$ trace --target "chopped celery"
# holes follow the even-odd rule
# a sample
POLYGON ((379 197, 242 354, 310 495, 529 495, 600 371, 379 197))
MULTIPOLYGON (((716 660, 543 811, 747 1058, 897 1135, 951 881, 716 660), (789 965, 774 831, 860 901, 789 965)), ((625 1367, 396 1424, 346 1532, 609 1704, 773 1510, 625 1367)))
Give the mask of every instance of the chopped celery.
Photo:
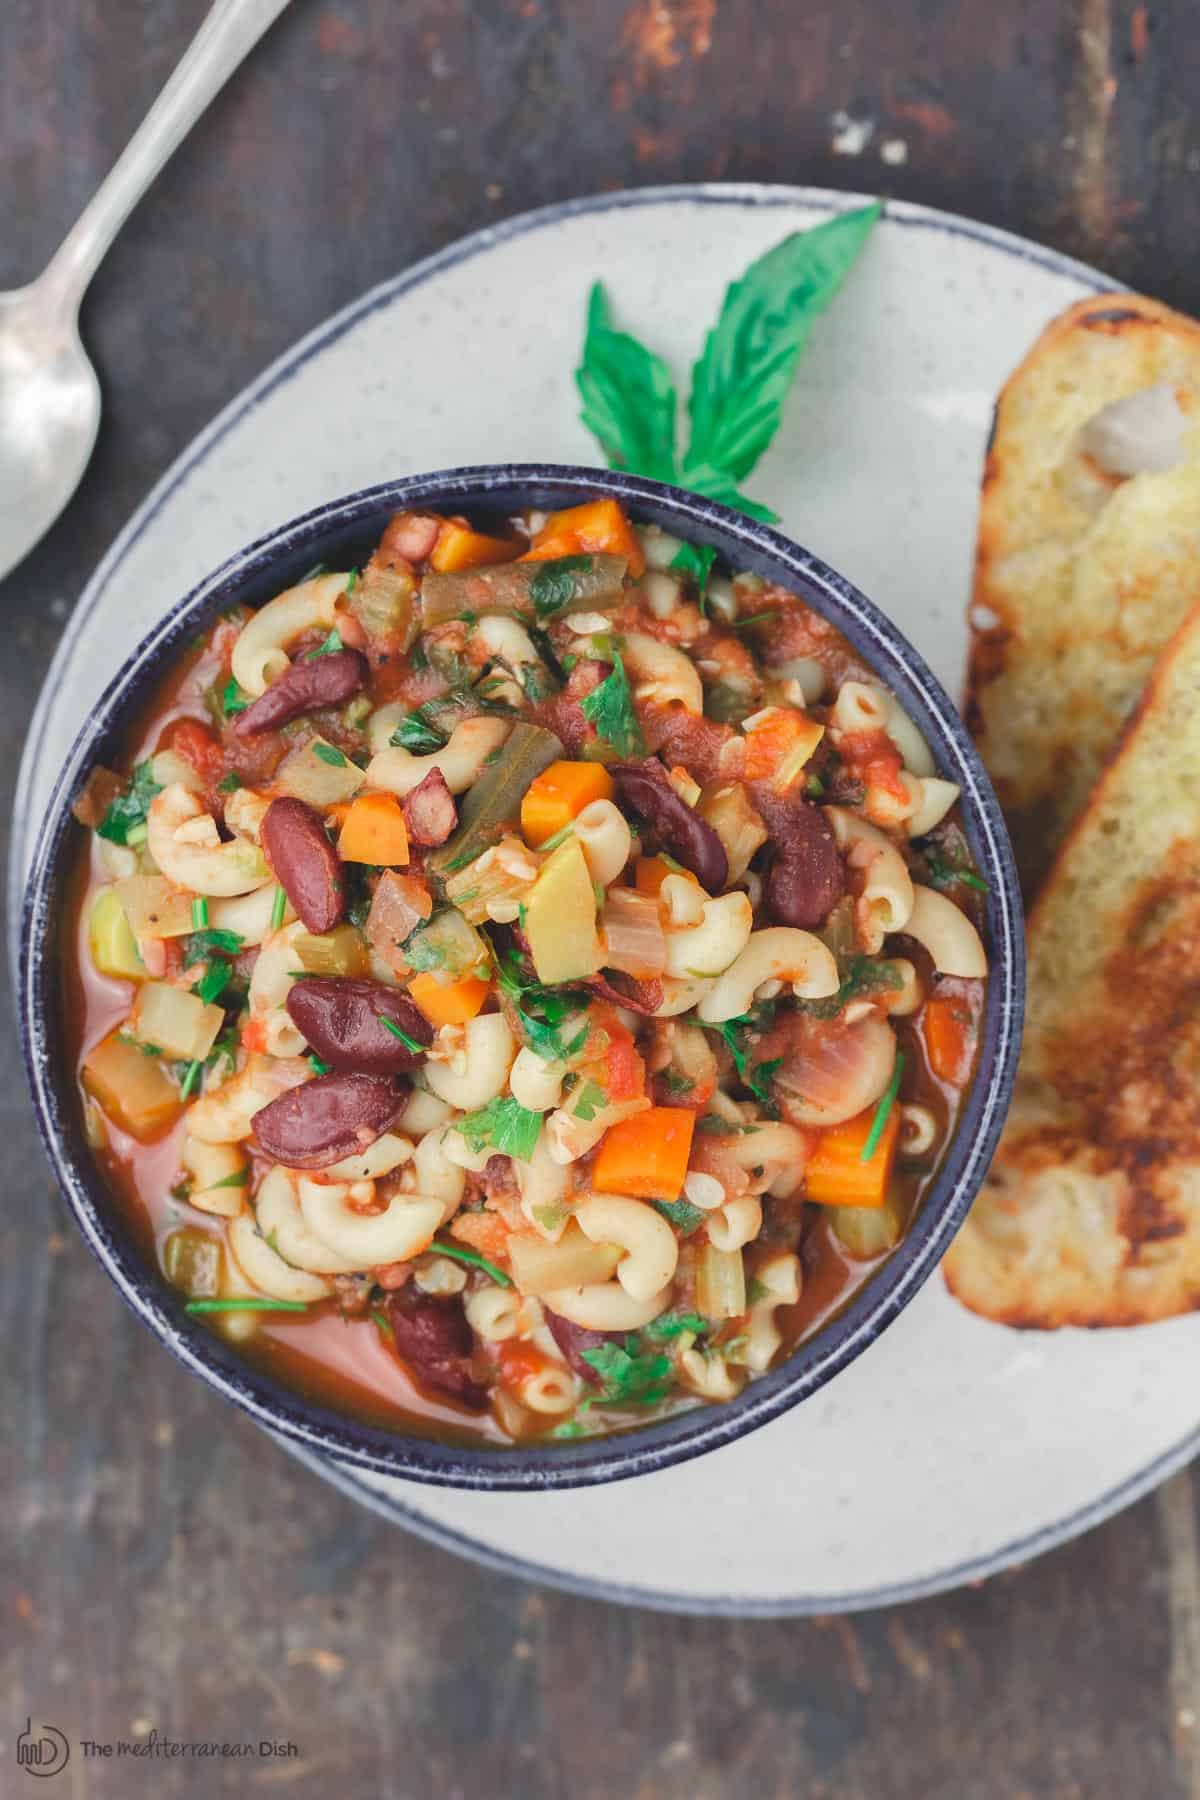
POLYGON ((905 1210, 901 1196, 892 1190, 882 1207, 842 1206, 828 1208, 828 1215, 838 1241, 849 1254, 859 1259, 870 1259, 894 1249, 902 1237, 905 1223, 905 1210))
POLYGON ((301 934, 295 939, 294 948, 306 972, 317 975, 339 977, 363 977, 370 971, 366 947, 360 933, 353 925, 343 924, 324 934, 301 934))
POLYGON ((747 1299, 742 1250, 722 1251, 707 1242, 701 1251, 697 1264, 695 1294, 697 1310, 707 1318, 714 1321, 741 1316, 747 1309, 747 1299))
POLYGON ((170 1283, 190 1298, 208 1298, 217 1296, 220 1290, 222 1256, 221 1245, 215 1237, 193 1227, 185 1227, 172 1232, 165 1240, 162 1250, 163 1269, 170 1283))
POLYGON ((538 561, 518 562, 457 572, 425 575, 421 590, 422 621, 425 630, 466 613, 510 613, 535 622, 571 608, 595 611, 613 611, 621 603, 627 564, 623 557, 600 554, 558 560, 573 565, 562 573, 563 579, 548 579, 548 565, 538 561))

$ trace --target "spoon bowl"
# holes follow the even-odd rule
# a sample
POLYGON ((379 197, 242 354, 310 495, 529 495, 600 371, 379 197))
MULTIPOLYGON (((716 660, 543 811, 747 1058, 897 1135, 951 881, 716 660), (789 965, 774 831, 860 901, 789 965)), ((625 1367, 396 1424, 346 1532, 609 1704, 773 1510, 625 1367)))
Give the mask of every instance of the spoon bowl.
POLYGON ((205 21, 137 132, 43 274, 27 287, 0 294, 0 580, 28 553, 54 522, 76 489, 95 444, 101 412, 100 386, 77 329, 80 303, 95 270, 126 217, 225 81, 290 0, 215 0, 205 21))
POLYGON ((0 577, 27 554, 54 522, 76 489, 92 453, 99 426, 101 403, 99 382, 79 336, 74 315, 55 303, 41 282, 0 295, 0 577))

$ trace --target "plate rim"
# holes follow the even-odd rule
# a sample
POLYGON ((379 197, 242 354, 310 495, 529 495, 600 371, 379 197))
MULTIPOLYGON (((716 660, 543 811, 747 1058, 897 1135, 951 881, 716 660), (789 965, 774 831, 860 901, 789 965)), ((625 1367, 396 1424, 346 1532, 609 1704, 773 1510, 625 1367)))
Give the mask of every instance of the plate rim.
MULTIPOLYGON (((183 449, 147 493, 104 554, 78 599, 43 680, 26 736, 12 802, 12 836, 7 875, 10 964, 14 965, 25 852, 29 842, 29 790, 45 737, 52 695, 74 646, 125 558, 170 499, 238 424, 303 367, 368 317, 449 269, 527 234, 585 216, 659 205, 733 205, 837 213, 875 198, 867 194, 808 185, 684 182, 622 189, 549 203, 479 228, 380 282, 326 318, 271 362, 256 379, 241 389, 183 449)), ((1188 1462, 1200 1447, 1200 1426, 1143 1468, 1057 1521, 988 1553, 916 1580, 826 1596, 695 1596, 635 1587, 570 1574, 493 1548, 359 1482, 337 1462, 268 1432, 303 1464, 377 1514, 422 1538, 489 1569, 586 1597, 676 1613, 750 1617, 789 1617, 867 1610, 917 1599, 981 1580, 1081 1535, 1148 1492, 1188 1462)), ((1092 293, 1126 291, 1125 285, 1090 265, 1013 232, 921 203, 885 198, 884 218, 909 229, 960 237, 1074 282, 1092 293)))

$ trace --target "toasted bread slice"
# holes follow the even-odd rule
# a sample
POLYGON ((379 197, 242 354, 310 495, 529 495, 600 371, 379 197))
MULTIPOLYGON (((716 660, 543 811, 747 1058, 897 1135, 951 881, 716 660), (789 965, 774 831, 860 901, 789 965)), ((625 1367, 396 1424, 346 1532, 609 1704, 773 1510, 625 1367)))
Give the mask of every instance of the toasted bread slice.
POLYGON ((1057 858, 1029 921, 1029 1000, 1020 1070, 1009 1122, 987 1182, 944 1265, 951 1291, 973 1310, 1016 1326, 1127 1325, 1155 1320, 1200 1307, 1200 613, 1197 608, 1168 644, 1118 749, 1057 858))
POLYGON ((1200 596, 1200 325, 1144 297, 1108 294, 1076 304, 1049 326, 1001 392, 984 475, 973 604, 967 715, 1008 819, 1027 896, 1032 895, 1136 702, 1155 657, 1200 596), (1121 478, 1087 454, 1089 422, 1114 402, 1149 389, 1160 390, 1179 427, 1175 466, 1121 478))

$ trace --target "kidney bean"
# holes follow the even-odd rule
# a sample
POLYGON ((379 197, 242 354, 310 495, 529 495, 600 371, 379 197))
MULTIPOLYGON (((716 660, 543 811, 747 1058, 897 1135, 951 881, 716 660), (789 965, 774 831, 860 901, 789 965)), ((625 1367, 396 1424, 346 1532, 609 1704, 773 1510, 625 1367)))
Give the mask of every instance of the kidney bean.
POLYGON ((660 978, 642 979, 634 978, 621 971, 610 969, 598 975, 588 978, 585 984, 591 992, 618 1005, 647 1016, 655 1015, 664 1000, 664 983, 660 978))
POLYGON ((652 759, 639 764, 614 764, 609 767, 621 802, 651 824, 664 848, 712 894, 720 893, 727 879, 728 863, 723 845, 715 830, 689 807, 672 786, 663 765, 652 759))
POLYGON ((321 1169, 369 1146, 390 1127, 404 1103, 405 1091, 385 1076, 357 1072, 337 1072, 315 1078, 289 1090, 253 1115, 253 1130, 261 1150, 289 1168, 321 1169))
POLYGON ((270 863, 292 906, 310 933, 324 933, 332 930, 342 917, 344 899, 340 863, 318 813, 304 802, 291 796, 273 800, 262 822, 262 842, 270 863))
POLYGON ((413 842, 425 848, 440 845, 450 837, 457 823, 457 808, 452 794, 440 769, 435 768, 403 798, 402 805, 409 834, 413 842))
POLYGON ((319 1058, 336 1070, 355 1070, 375 1075, 400 1074, 416 1066, 421 1058, 383 1022, 387 1020, 420 1046, 427 1047, 433 1042, 433 1028, 408 996, 376 980, 311 976, 293 981, 285 1004, 289 1015, 319 1058))
POLYGON ((770 833, 771 859, 762 894, 767 912, 779 924, 806 929, 821 925, 845 890, 845 871, 833 832, 818 809, 798 795, 778 795, 764 783, 754 783, 753 801, 770 833))
POLYGON ((546 1307, 544 1313, 546 1325, 572 1371, 594 1386, 602 1385, 602 1376, 583 1356, 583 1351, 595 1349, 606 1343, 623 1341, 624 1333, 609 1333, 583 1328, 546 1307))
POLYGON ((292 719, 314 708, 338 704, 360 690, 366 683, 369 671, 366 659, 354 649, 343 650, 296 662, 234 721, 233 731, 241 737, 277 729, 292 719))
POLYGON ((423 1293, 410 1282, 389 1297, 387 1311, 397 1350, 423 1385, 452 1397, 477 1411, 487 1404, 486 1388, 473 1377, 471 1366, 474 1339, 459 1297, 437 1297, 423 1293))

